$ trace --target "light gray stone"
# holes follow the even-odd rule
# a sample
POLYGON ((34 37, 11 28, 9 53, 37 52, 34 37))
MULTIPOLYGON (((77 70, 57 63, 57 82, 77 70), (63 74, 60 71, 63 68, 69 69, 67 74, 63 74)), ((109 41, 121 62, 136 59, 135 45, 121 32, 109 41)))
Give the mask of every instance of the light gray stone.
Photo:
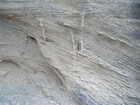
POLYGON ((118 0, 1 0, 0 3, 0 104, 39 105, 79 105, 81 101, 84 105, 96 104, 97 103, 105 105, 140 105, 140 0, 124 0, 126 1, 118 0), (72 91, 78 87, 83 90, 72 91))
POLYGON ((73 92, 76 94, 82 105, 101 105, 101 104, 87 94, 81 89, 73 89, 73 92))

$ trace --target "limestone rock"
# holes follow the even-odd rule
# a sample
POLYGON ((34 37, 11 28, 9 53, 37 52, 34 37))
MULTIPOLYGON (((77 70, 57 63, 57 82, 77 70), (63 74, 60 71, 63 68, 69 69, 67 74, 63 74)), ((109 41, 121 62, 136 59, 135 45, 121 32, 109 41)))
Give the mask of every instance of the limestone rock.
POLYGON ((140 105, 140 0, 124 0, 126 1, 118 0, 1 0, 0 3, 0 105, 78 105, 140 105))

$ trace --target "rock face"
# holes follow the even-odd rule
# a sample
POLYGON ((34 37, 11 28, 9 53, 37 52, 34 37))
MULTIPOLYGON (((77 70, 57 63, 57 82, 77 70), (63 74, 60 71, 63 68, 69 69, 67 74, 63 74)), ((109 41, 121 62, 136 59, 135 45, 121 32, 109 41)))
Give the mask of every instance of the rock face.
POLYGON ((140 0, 124 0, 126 1, 118 0, 1 0, 0 3, 0 105, 140 105, 140 0))

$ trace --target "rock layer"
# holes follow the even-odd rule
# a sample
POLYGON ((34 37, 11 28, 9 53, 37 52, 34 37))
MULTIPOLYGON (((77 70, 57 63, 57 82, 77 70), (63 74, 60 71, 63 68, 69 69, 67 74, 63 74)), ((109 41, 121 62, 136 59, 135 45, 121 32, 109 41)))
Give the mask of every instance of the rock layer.
POLYGON ((80 105, 78 104, 87 105, 140 105, 140 33, 140 4, 139 0, 79 0, 66 1, 56 0, 14 0, 5 0, 0 2, 0 82, 0 104, 41 105, 80 105))

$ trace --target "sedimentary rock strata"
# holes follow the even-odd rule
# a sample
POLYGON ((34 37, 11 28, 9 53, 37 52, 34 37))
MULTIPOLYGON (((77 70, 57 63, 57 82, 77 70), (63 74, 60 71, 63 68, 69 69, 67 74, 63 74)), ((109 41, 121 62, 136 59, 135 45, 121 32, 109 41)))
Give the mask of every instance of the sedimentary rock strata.
POLYGON ((0 3, 0 105, 75 105, 140 105, 140 1, 138 0, 78 0, 6 0, 2 0, 0 3))

